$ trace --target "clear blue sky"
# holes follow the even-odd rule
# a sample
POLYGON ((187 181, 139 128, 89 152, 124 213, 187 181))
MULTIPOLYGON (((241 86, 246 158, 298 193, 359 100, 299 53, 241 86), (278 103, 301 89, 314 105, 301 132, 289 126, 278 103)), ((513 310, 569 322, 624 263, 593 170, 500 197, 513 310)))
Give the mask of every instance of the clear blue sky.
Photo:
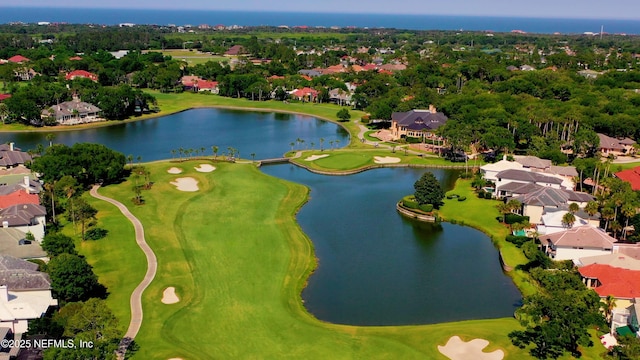
POLYGON ((350 0, 213 0, 73 0, 0 0, 0 6, 13 6, 100 8, 192 9, 215 10, 280 11, 315 12, 419 14, 475 15, 482 16, 516 16, 539 17, 586 18, 640 19, 640 0, 532 0, 528 1, 506 0, 363 0, 356 1, 350 0))

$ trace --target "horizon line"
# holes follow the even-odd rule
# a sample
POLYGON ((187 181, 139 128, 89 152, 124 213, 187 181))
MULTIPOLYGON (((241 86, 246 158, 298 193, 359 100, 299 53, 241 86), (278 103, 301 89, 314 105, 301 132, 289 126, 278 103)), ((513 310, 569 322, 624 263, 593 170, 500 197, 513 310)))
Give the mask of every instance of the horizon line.
POLYGON ((36 6, 27 4, 18 6, 12 5, 4 5, 0 4, 0 8, 11 8, 15 9, 28 8, 53 9, 97 10, 135 10, 158 11, 179 11, 183 12, 196 11, 226 12, 269 13, 315 14, 323 14, 368 15, 412 16, 437 16, 460 17, 495 18, 515 18, 538 19, 555 19, 578 20, 622 20, 629 21, 640 20, 640 17, 616 17, 568 16, 556 16, 552 15, 548 16, 538 15, 510 15, 502 14, 498 15, 486 14, 466 14, 444 13, 433 13, 373 12, 343 11, 339 12, 325 11, 282 10, 261 10, 239 9, 190 8, 155 8, 151 9, 144 7, 101 7, 103 6, 89 7, 57 6, 36 6))

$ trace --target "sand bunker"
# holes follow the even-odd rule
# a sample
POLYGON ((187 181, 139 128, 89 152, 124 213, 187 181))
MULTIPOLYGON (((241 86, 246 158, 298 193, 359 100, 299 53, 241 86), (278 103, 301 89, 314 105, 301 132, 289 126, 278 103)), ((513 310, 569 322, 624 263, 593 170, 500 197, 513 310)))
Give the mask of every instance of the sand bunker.
POLYGON ((307 161, 312 161, 323 158, 330 156, 328 154, 324 154, 322 155, 313 155, 308 157, 303 160, 307 161))
POLYGON ((184 178, 178 178, 174 181, 169 183, 172 185, 176 186, 177 190, 181 191, 190 192, 194 192, 199 190, 198 185, 198 183, 196 179, 190 177, 186 177, 184 178))
POLYGON ((502 350, 498 350, 488 353, 483 352, 482 350, 489 345, 489 341, 482 339, 474 339, 468 342, 464 342, 459 336, 453 336, 448 341, 445 346, 438 346, 438 350, 444 355, 453 360, 502 360, 504 357, 504 353, 502 350))
POLYGON ((179 174, 183 172, 183 170, 179 168, 175 167, 173 167, 167 170, 167 172, 171 174, 179 174))
POLYGON ((397 163, 401 162, 401 159, 396 157, 392 157, 386 156, 385 157, 375 156, 374 158, 374 162, 378 164, 386 164, 397 163))
POLYGON ((174 304, 179 302, 179 298, 177 296, 175 292, 175 288, 173 287, 169 287, 164 290, 162 300, 161 300, 163 304, 174 304))
POLYGON ((195 169, 196 171, 206 173, 214 171, 217 168, 209 164, 200 164, 199 167, 195 167, 195 169))

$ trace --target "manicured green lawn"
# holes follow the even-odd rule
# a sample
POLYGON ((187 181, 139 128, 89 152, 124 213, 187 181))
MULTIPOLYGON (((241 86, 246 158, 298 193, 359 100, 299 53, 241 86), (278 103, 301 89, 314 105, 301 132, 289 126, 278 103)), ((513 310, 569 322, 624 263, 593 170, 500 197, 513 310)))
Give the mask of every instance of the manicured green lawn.
MULTIPOLYGON (((153 190, 143 192, 145 206, 129 206, 144 224, 147 240, 158 256, 158 275, 143 297, 145 316, 141 331, 136 339, 141 348, 134 358, 143 359, 164 359, 179 357, 186 359, 221 358, 305 358, 314 359, 341 358, 446 359, 437 352, 437 345, 443 345, 451 335, 459 335, 468 340, 479 337, 491 340, 490 350, 501 348, 512 358, 529 358, 527 353, 512 346, 505 334, 520 326, 511 318, 418 326, 388 327, 360 327, 329 324, 317 321, 306 312, 301 302, 300 293, 308 276, 315 266, 313 246, 295 222, 294 213, 306 199, 307 191, 305 187, 265 175, 250 164, 214 164, 219 168, 211 173, 198 173, 192 169, 202 161, 192 161, 178 164, 165 162, 148 164, 154 183, 153 190), (197 179, 201 189, 197 192, 179 192, 169 182, 185 175, 197 179), (172 305, 161 304, 162 291, 169 286, 175 286, 182 302, 172 305), (185 169, 182 175, 170 175, 166 171, 171 165, 185 169)), ((101 194, 114 197, 128 205, 133 194, 129 182, 100 189, 101 194)), ((130 251, 122 256, 114 256, 106 252, 88 254, 92 262, 96 256, 103 261, 117 263, 127 262, 134 252, 130 251)), ((111 231, 110 236, 115 236, 132 230, 123 229, 111 231)), ((121 276, 129 276, 127 267, 120 269, 121 276)))
MULTIPOLYGON (((398 148, 394 152, 390 149, 349 149, 343 149, 318 151, 304 151, 302 156, 292 160, 296 163, 312 169, 323 171, 343 171, 361 169, 370 166, 381 166, 375 163, 375 157, 390 157, 397 158, 401 160, 399 164, 405 164, 427 166, 439 166, 448 167, 452 166, 465 167, 464 163, 454 163, 445 159, 436 157, 422 157, 409 153, 406 156, 404 149, 398 148), (311 161, 306 161, 305 159, 313 155, 329 155, 326 157, 311 161)), ((469 162, 469 170, 474 164, 473 162, 469 162)), ((478 161, 477 165, 482 164, 478 161)))

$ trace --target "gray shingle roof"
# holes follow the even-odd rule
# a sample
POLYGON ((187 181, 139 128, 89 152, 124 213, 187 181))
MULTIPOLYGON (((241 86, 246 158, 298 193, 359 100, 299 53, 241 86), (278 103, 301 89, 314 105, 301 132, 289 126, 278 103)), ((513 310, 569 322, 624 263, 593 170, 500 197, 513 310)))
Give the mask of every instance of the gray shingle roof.
POLYGON ((524 181, 532 183, 540 183, 561 184, 563 180, 553 177, 544 175, 540 173, 528 171, 518 170, 513 169, 509 169, 499 172, 496 176, 496 178, 501 179, 506 179, 513 180, 524 181))
POLYGON ((535 156, 514 156, 514 160, 519 163, 528 168, 546 169, 553 165, 551 161, 546 159, 542 159, 535 156))
POLYGON ((21 269, 24 270, 35 271, 38 269, 38 265, 15 257, 8 255, 4 254, 0 254, 0 271, 21 269))
POLYGON ((46 210, 44 206, 32 204, 21 204, 11 206, 5 209, 0 210, 0 226, 3 222, 7 221, 9 226, 16 226, 31 225, 34 218, 38 216, 46 216, 46 210))
POLYGON ((603 249, 607 248, 611 249, 617 240, 613 238, 601 230, 589 225, 586 225, 551 234, 542 236, 540 241, 553 243, 556 246, 572 247, 595 248, 603 249))
POLYGON ((19 165, 32 160, 32 157, 26 152, 5 150, 0 149, 0 166, 11 167, 19 165))
POLYGON ((429 129, 434 130, 445 124, 448 119, 442 112, 432 112, 428 110, 412 110, 407 112, 396 112, 392 113, 392 121, 396 121, 399 126, 407 127, 413 130, 429 129))

